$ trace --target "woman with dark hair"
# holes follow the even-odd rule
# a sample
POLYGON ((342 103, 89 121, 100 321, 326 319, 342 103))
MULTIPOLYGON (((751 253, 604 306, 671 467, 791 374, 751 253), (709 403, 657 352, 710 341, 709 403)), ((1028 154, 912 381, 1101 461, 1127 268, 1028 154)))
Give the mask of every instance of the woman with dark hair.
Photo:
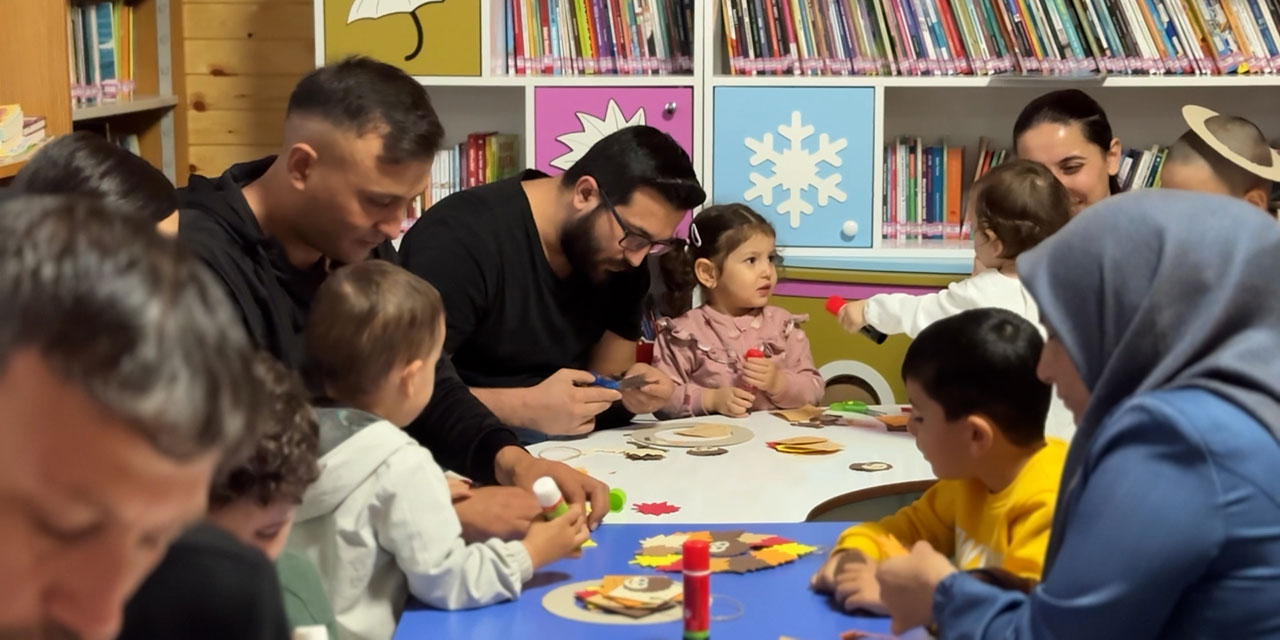
POLYGON ((16 192, 36 194, 76 194, 98 197, 117 210, 134 213, 155 224, 160 231, 171 235, 176 234, 178 201, 174 186, 165 175, 142 158, 91 132, 79 131, 55 139, 40 149, 17 175, 12 186, 16 192))
POLYGON ((1280 298, 1274 297, 1274 274, 1280 271, 1280 227, 1241 199, 1172 190, 1145 190, 1105 200, 1019 259, 1019 275, 1038 305, 1049 332, 1037 370, 1042 380, 1053 383, 1079 426, 1066 457, 1045 560, 1043 581, 1028 592, 1002 591, 952 567, 947 558, 920 542, 905 556, 884 561, 876 572, 882 598, 898 631, 936 620, 941 638, 1004 639, 1280 638, 1280 473, 1280 298))
POLYGON ((1117 178, 1121 153, 1120 141, 1113 133, 1105 112, 1091 96, 1077 89, 1065 89, 1044 94, 1027 104, 1017 118, 1013 130, 1013 143, 1017 157, 1043 163, 1067 189, 1072 199, 1072 215, 1120 190, 1117 178))

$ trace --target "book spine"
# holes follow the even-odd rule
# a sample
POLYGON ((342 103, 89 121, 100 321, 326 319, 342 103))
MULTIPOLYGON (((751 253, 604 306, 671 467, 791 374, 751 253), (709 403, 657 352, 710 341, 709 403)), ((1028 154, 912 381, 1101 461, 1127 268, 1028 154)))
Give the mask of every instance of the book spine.
POLYGON ((1277 28, 1275 17, 1267 5, 1267 0, 1250 0, 1252 5, 1257 8, 1257 12, 1265 28, 1268 43, 1271 65, 1276 71, 1280 73, 1280 32, 1277 28))

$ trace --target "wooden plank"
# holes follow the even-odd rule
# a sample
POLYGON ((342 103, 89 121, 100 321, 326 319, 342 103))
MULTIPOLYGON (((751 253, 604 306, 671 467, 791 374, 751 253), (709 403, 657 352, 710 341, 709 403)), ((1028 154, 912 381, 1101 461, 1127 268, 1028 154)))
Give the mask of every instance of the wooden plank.
POLYGON ((214 177, 220 174, 233 164, 257 159, 278 152, 280 148, 273 146, 245 145, 193 145, 189 150, 190 164, 188 168, 192 174, 199 174, 208 177, 214 177))
POLYGON ((193 146, 215 144, 241 144, 274 145, 282 142, 284 110, 271 111, 189 111, 187 115, 189 144, 193 146))
POLYGON ((20 103, 26 116, 45 116, 48 133, 59 136, 71 131, 71 106, 67 32, 68 28, 68 10, 66 1, 7 0, 0 3, 0 21, 4 26, 0 41, 0 88, 0 104, 20 103))
POLYGON ((286 4, 274 2, 263 2, 256 4, 189 4, 184 7, 184 12, 187 37, 193 39, 276 40, 280 39, 309 40, 314 39, 314 10, 310 4, 286 4))
POLYGON ((191 109, 197 111, 230 110, 282 110, 286 107, 289 97, 301 74, 284 75, 256 75, 234 76, 192 75, 187 77, 187 102, 191 109))
POLYGON ((184 43, 185 65, 187 74, 238 75, 284 74, 302 74, 314 68, 313 42, 294 40, 213 40, 188 38, 184 43))

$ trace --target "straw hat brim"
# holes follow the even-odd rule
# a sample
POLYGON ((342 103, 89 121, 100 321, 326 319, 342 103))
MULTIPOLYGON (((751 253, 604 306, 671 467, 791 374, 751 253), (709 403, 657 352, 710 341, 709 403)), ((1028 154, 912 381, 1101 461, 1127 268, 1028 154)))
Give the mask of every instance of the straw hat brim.
POLYGON ((1216 152, 1232 163, 1262 178, 1273 181, 1280 181, 1280 151, 1271 148, 1271 162, 1270 166, 1259 164, 1233 151, 1211 133, 1207 126, 1207 121, 1220 114, 1210 109, 1196 105, 1185 105, 1182 109, 1182 114, 1188 126, 1208 145, 1216 152))

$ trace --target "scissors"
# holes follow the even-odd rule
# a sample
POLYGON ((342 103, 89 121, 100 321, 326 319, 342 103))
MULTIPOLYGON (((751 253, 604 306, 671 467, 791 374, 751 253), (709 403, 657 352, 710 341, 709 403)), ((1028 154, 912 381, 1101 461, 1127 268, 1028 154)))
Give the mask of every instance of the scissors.
POLYGON ((620 380, 616 380, 600 374, 594 374, 595 378, 591 385, 621 391, 644 387, 649 383, 644 374, 639 374, 624 378, 620 380))
POLYGON ((832 403, 828 408, 828 411, 857 413, 872 416, 884 415, 883 411, 872 409, 865 403, 860 401, 844 401, 832 403))

